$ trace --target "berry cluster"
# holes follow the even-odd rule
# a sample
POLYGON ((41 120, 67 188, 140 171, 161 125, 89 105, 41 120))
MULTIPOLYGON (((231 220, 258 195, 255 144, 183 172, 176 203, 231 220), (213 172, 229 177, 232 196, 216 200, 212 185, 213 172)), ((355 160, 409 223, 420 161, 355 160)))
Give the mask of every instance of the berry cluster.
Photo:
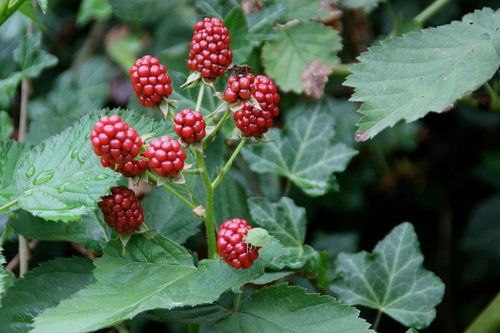
POLYGON ((186 153, 181 147, 179 142, 166 135, 152 140, 149 146, 144 153, 144 155, 149 161, 149 166, 157 175, 168 177, 174 177, 184 168, 184 161, 186 158, 186 153))
POLYGON ((187 143, 192 143, 201 141, 205 137, 206 131, 205 132, 206 124, 201 113, 199 112, 188 109, 185 109, 175 115, 174 120, 174 130, 183 141, 187 143))
POLYGON ((252 74, 248 73, 249 74, 239 74, 230 76, 227 82, 227 86, 223 96, 226 101, 230 103, 236 102, 239 99, 243 100, 247 100, 251 97, 255 90, 254 82, 255 78, 252 74))
POLYGON ((233 56, 229 46, 231 41, 228 30, 219 18, 206 18, 202 21, 197 22, 194 26, 194 31, 190 46, 190 50, 187 65, 192 71, 196 71, 200 73, 202 77, 213 79, 223 75, 226 68, 231 64, 233 56))
POLYGON ((252 266, 254 261, 259 257, 259 247, 255 247, 245 242, 245 237, 252 228, 245 219, 233 218, 223 223, 220 227, 217 234, 217 246, 219 255, 231 266, 238 269, 241 268, 246 269, 252 266))
POLYGON ((158 59, 150 55, 146 55, 139 59, 138 59, 129 71, 132 84, 134 90, 140 103, 145 106, 150 107, 157 105, 163 97, 167 98, 172 92, 171 79, 167 72, 166 67, 160 63, 158 59))
POLYGON ((102 197, 102 201, 97 204, 102 210, 105 222, 112 228, 116 230, 120 234, 131 233, 139 229, 144 221, 144 214, 140 202, 133 191, 123 186, 112 187, 110 195, 102 197))

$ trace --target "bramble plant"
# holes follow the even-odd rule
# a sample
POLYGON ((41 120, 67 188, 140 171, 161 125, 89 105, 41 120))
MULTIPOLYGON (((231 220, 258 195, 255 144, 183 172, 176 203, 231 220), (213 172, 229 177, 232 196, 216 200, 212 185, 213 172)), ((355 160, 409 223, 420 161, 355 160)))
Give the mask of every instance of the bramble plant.
MULTIPOLYGON (((407 221, 397 225, 368 252, 357 252, 336 235, 325 245, 313 239, 306 212, 334 225, 314 203, 329 193, 343 190, 344 182, 337 179, 370 138, 402 128, 387 129, 402 121, 413 122, 432 112, 444 112, 460 102, 476 108, 480 103, 472 93, 481 88, 488 92, 488 110, 500 112, 498 69, 500 62, 500 12, 489 8, 477 9, 457 21, 424 30, 425 23, 448 4, 446 0, 436 0, 410 20, 396 16, 389 1, 384 2, 393 17, 393 30, 359 55, 356 63, 340 63, 340 52, 350 52, 341 41, 341 13, 352 13, 365 17, 384 1, 267 0, 263 1, 154 1, 82 0, 75 22, 80 29, 93 21, 90 33, 73 61, 56 47, 45 50, 51 32, 66 5, 61 2, 4 0, 0 2, 0 41, 5 45, 0 92, 0 108, 21 112, 0 112, 0 248, 10 249, 17 238, 19 254, 0 253, 0 332, 92 332, 111 327, 118 332, 143 332, 159 329, 164 322, 192 332, 377 332, 384 315, 391 318, 383 321, 405 333, 429 328, 446 291, 442 279, 422 266, 424 259, 414 226, 407 221), (29 252, 41 241, 68 241, 78 256, 51 255, 28 271, 29 252), (360 119, 355 119, 353 104, 330 96, 347 93, 351 102, 359 102, 360 119), (104 40, 106 59, 101 54, 99 40, 104 40), (19 277, 12 273, 19 264, 19 277)), ((491 320, 481 316, 467 332, 495 332, 491 320)), ((373 140, 380 155, 383 143, 373 140)), ((353 30, 362 28, 346 25, 347 35, 353 30)), ((413 130, 404 129, 397 142, 413 130)))

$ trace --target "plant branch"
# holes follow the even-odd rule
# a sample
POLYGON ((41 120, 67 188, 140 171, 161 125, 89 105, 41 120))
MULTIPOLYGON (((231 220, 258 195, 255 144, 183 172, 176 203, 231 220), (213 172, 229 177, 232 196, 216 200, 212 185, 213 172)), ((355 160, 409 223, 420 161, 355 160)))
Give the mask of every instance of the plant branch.
POLYGON ((204 84, 200 84, 200 86, 197 101, 195 108, 195 111, 199 112, 201 107, 202 102, 204 94, 204 90, 205 86, 204 84))
POLYGON ((203 143, 203 146, 204 148, 210 144, 218 133, 225 122, 229 117, 231 113, 231 111, 232 110, 228 109, 216 125, 214 129, 206 138, 203 143))
POLYGON ((376 331, 377 331, 380 324, 381 319, 382 317, 382 313, 384 313, 380 310, 378 310, 373 326, 373 330, 376 331))
POLYGON ((7 203, 2 206, 0 206, 0 212, 13 206, 17 204, 19 200, 18 198, 15 199, 7 203))
POLYGON ((238 145, 224 166, 219 173, 216 178, 212 183, 212 188, 216 188, 222 181, 224 177, 229 171, 235 159, 238 155, 242 148, 245 144, 247 139, 243 138, 239 143, 238 145))
MULTIPOLYGON (((196 208, 196 205, 192 202, 187 199, 181 194, 168 184, 164 183, 164 184, 160 185, 165 189, 184 203, 189 207, 192 209, 196 208)), ((147 170, 147 174, 149 178, 150 178, 155 182, 159 181, 158 180, 158 176, 157 176, 152 172, 151 171, 147 170)))
POLYGON ((422 25, 441 9, 443 6, 447 4, 450 0, 436 0, 415 17, 414 20, 418 23, 422 25))
MULTIPOLYGON (((13 258, 12 258, 10 262, 5 266, 5 270, 12 272, 20 263, 20 255, 19 253, 13 258)), ((40 241, 38 240, 31 240, 29 244, 29 249, 32 250, 36 248, 40 241)))
POLYGON ((291 188, 292 182, 290 178, 287 178, 285 186, 283 193, 282 197, 283 195, 284 197, 288 196, 291 190, 291 188))

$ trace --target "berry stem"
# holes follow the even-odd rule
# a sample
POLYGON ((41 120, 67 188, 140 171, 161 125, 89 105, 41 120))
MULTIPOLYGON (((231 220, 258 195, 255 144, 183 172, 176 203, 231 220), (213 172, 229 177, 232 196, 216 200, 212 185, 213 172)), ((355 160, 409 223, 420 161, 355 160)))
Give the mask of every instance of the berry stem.
POLYGON ((203 84, 198 85, 200 86, 198 95, 197 102, 195 107, 195 111, 200 112, 200 110, 204 94, 205 85, 203 84))
POLYGON ((214 189, 210 180, 206 166, 204 160, 203 153, 198 150, 193 149, 196 159, 197 164, 200 171, 205 191, 205 212, 204 219, 207 238, 208 248, 208 258, 216 258, 217 254, 216 241, 215 227, 214 204, 214 189))
POLYGON ((231 113, 231 111, 232 110, 228 109, 216 125, 214 129, 207 137, 203 143, 203 148, 204 148, 210 144, 213 140, 221 128, 222 126, 229 117, 231 113))
MULTIPOLYGON (((194 210, 197 206, 196 204, 192 202, 187 199, 168 184, 166 183, 165 183, 161 186, 176 197, 183 202, 189 207, 194 210)), ((147 169, 147 174, 149 178, 156 182, 158 181, 158 177, 152 172, 148 170, 147 169)))
POLYGON ((242 148, 246 142, 247 138, 243 138, 239 143, 235 150, 233 152, 231 156, 219 173, 215 180, 212 183, 212 188, 216 188, 222 181, 224 177, 229 171, 234 161, 238 155, 242 148))
POLYGON ((0 207, 0 212, 2 212, 2 211, 11 207, 17 204, 19 200, 18 198, 16 199, 15 199, 1 206, 0 207))
POLYGON ((441 9, 443 6, 447 4, 450 0, 436 0, 415 17, 414 20, 418 23, 422 25, 441 9))

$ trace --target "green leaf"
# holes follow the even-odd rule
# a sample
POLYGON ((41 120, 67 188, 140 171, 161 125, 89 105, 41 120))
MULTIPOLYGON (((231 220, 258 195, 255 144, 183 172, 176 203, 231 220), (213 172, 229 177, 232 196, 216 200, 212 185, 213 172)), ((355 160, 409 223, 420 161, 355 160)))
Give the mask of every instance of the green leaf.
POLYGON ((129 0, 125 1, 119 0, 107 0, 112 7, 115 14, 126 20, 140 21, 160 19, 168 17, 168 12, 179 5, 179 0, 160 1, 154 0, 129 0))
POLYGON ((344 171, 348 163, 357 152, 334 140, 335 131, 333 129, 335 121, 330 111, 321 103, 317 103, 307 108, 299 107, 289 113, 288 119, 293 119, 293 123, 289 121, 290 127, 283 130, 273 128, 267 136, 270 142, 243 148, 243 156, 248 162, 252 170, 258 173, 274 173, 286 177, 310 196, 321 196, 336 186, 336 179, 332 173, 344 171))
POLYGON ((249 216, 248 206, 246 201, 247 197, 241 185, 236 182, 229 174, 224 180, 215 190, 214 195, 217 199, 214 203, 214 215, 219 224, 221 224, 225 221, 235 217, 244 217, 249 216))
POLYGON ((331 286, 331 290, 342 300, 350 305, 361 305, 381 311, 406 326, 418 329, 427 327, 435 317, 435 306, 441 302, 444 292, 444 285, 437 276, 422 266, 423 258, 413 226, 409 223, 403 223, 392 230, 390 234, 377 244, 373 253, 341 254, 337 258, 335 272, 338 277, 331 286))
POLYGON ((28 332, 34 318, 45 309, 55 306, 62 300, 68 297, 95 280, 91 274, 93 267, 91 260, 80 258, 63 258, 52 261, 43 262, 39 267, 32 270, 27 273, 24 278, 15 280, 14 284, 10 287, 2 300, 2 306, 0 309, 0 332, 28 332))
POLYGON ((357 140, 364 141, 373 137, 379 132, 403 119, 409 122, 419 119, 429 112, 441 112, 451 107, 456 100, 479 87, 496 73, 500 64, 500 32, 498 28, 500 21, 500 12, 487 8, 464 16, 463 20, 435 28, 431 28, 383 41, 359 57, 360 63, 351 67, 351 74, 343 84, 355 88, 355 92, 351 98, 352 101, 363 102, 359 110, 364 116, 358 123, 357 140))
POLYGON ((163 125, 154 122, 133 112, 121 110, 105 110, 101 112, 94 112, 84 117, 59 135, 51 137, 37 146, 24 156, 16 176, 17 185, 20 192, 19 205, 34 215, 49 220, 59 220, 66 221, 79 219, 83 215, 95 208, 97 203, 110 187, 116 185, 121 176, 120 174, 102 166, 94 152, 89 139, 94 123, 105 114, 118 114, 142 135, 161 129, 163 125))
POLYGON ((266 74, 270 76, 283 91, 290 92, 301 93, 305 91, 301 80, 301 76, 307 65, 314 61, 320 61, 327 65, 332 65, 338 62, 336 54, 342 48, 341 39, 336 31, 328 27, 318 23, 302 23, 291 27, 278 29, 278 38, 273 41, 266 42, 263 47, 262 52, 263 64, 265 68, 266 74), (285 66, 281 65, 284 63, 288 64, 285 66))
POLYGON ((47 10, 48 4, 48 0, 37 0, 39 6, 43 14, 45 14, 47 10))
POLYGON ((341 332, 357 333, 372 332, 369 328, 369 324, 359 317, 359 311, 342 304, 338 302, 331 297, 308 293, 300 287, 281 284, 265 288, 253 293, 251 297, 241 303, 240 308, 229 317, 216 323, 216 327, 223 332, 313 332, 317 333, 324 332, 332 333, 341 332))
MULTIPOLYGON (((29 145, 19 143, 15 141, 0 141, 0 188, 2 189, 0 192, 0 207, 16 199, 21 194, 15 184, 15 174, 19 167, 21 158, 29 150, 29 145)), ((0 210, 0 215, 9 212, 17 207, 13 205, 10 209, 0 210)))
POLYGON ((157 188, 142 200, 141 204, 145 213, 145 219, 147 226, 158 231, 162 235, 168 237, 181 244, 185 242, 189 237, 199 232, 199 227, 202 222, 202 219, 196 217, 189 207, 180 202, 179 200, 162 188, 157 188))
POLYGON ((141 235, 136 235, 128 243, 126 253, 122 255, 122 246, 119 241, 114 241, 105 249, 103 257, 95 261, 96 268, 94 272, 97 282, 80 291, 53 308, 47 310, 35 320, 33 333, 49 332, 53 333, 73 331, 91 331, 110 326, 148 310, 157 309, 171 309, 215 302, 226 290, 236 289, 263 274, 264 258, 270 258, 273 254, 264 252, 249 270, 237 270, 227 265, 221 260, 202 260, 196 268, 193 263, 193 259, 186 249, 170 240, 160 236, 147 240, 141 235))
POLYGON ((282 17, 282 21, 287 22, 295 19, 299 19, 303 21, 314 20, 326 16, 328 13, 327 8, 321 7, 321 0, 278 0, 277 3, 281 3, 286 6, 287 10, 286 14, 282 17))
POLYGON ((470 325, 464 333, 494 333, 499 332, 500 328, 500 319, 499 315, 500 311, 500 293, 498 293, 491 303, 484 309, 481 313, 470 325))
POLYGON ((196 8, 200 10, 205 16, 209 17, 213 17, 224 18, 230 12, 235 8, 239 7, 240 5, 238 0, 227 0, 223 1, 217 0, 196 0, 195 3, 196 8))
POLYGON ((249 198, 248 203, 252 217, 252 221, 266 230, 279 241, 284 248, 282 255, 277 255, 273 259, 270 265, 278 269, 282 269, 286 267, 293 269, 298 269, 304 266, 309 259, 315 255, 315 250, 304 244, 305 235, 307 222, 304 208, 297 207, 291 199, 283 196, 278 203, 273 203, 265 198, 249 198))
POLYGON ((231 41, 231 50, 233 54, 233 63, 238 64, 244 64, 247 60, 254 47, 259 45, 259 43, 251 43, 251 36, 248 32, 248 28, 246 18, 243 12, 240 7, 236 7, 230 12, 224 20, 224 24, 228 29, 230 33, 231 41))
POLYGON ((367 13, 369 13, 376 8, 377 8, 380 3, 386 1, 384 0, 341 0, 340 4, 342 8, 350 8, 361 9, 367 13))
POLYGON ((0 111, 0 141, 9 139, 13 132, 13 123, 12 119, 9 114, 5 111, 0 111))
POLYGON ((22 234, 29 239, 35 239, 47 241, 67 241, 79 243, 89 249, 101 252, 109 239, 111 233, 109 228, 105 224, 102 219, 98 217, 95 211, 83 216, 79 221, 75 221, 71 223, 66 223, 58 221, 46 221, 40 218, 35 217, 25 211, 19 211, 16 218, 10 220, 9 224, 18 234, 22 234))
POLYGON ((83 0, 80 5, 76 21, 78 26, 83 26, 89 22, 93 20, 105 20, 109 18, 112 14, 112 8, 109 4, 107 0, 83 0))

